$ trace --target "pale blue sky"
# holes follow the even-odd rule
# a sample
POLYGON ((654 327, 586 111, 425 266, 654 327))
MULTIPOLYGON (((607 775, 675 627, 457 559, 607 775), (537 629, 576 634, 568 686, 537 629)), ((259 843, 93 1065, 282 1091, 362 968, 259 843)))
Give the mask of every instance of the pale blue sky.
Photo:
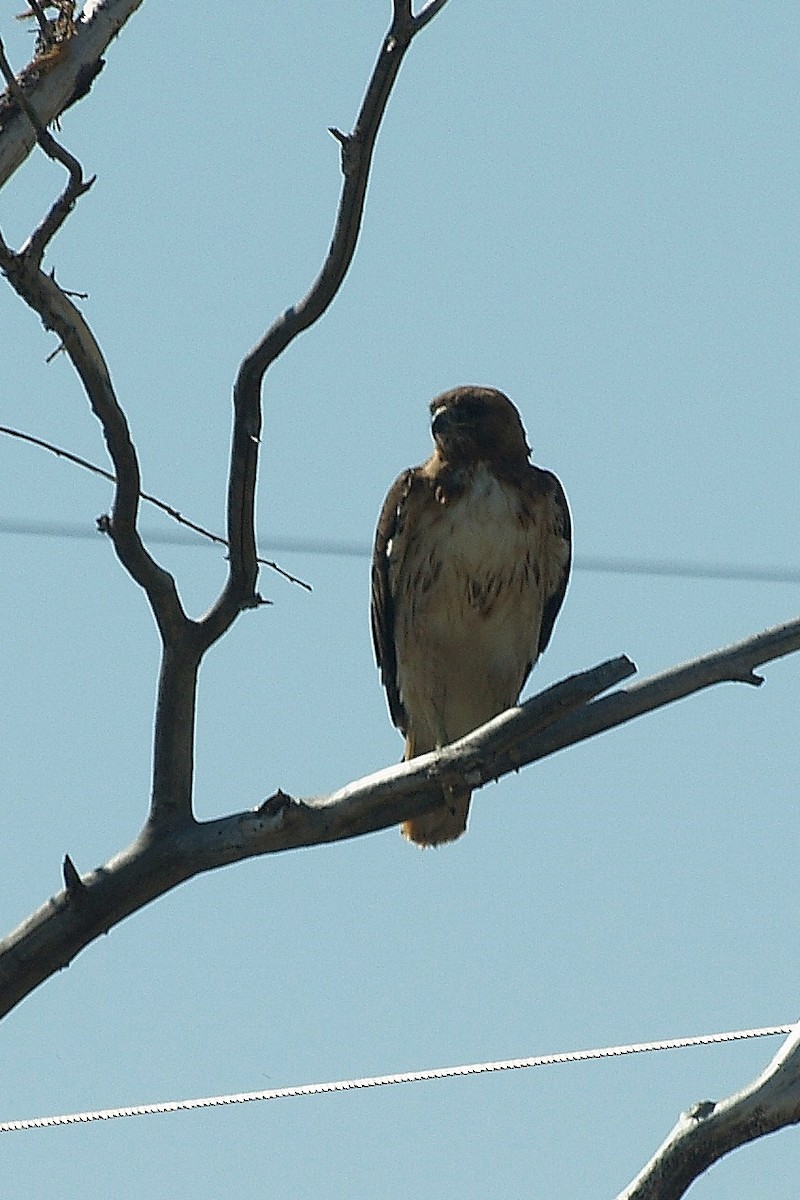
MULTIPOLYGON (((800 568, 798 538, 799 12, 795 4, 519 3, 453 0, 409 51, 379 139, 361 243, 345 287, 324 320, 295 344, 267 376, 258 530, 268 550, 271 537, 369 542, 383 493, 399 470, 429 454, 426 401, 443 388, 470 381, 504 388, 521 409, 537 461, 560 474, 573 507, 577 554, 800 568)), ((120 925, 11 1013, 0 1037, 1 1119, 213 1094, 785 1022, 800 1014, 795 928, 800 898, 797 875, 800 661, 768 665, 764 688, 719 687, 527 769, 477 796, 467 837, 449 849, 421 854, 392 830, 356 842, 252 861, 192 882, 120 925)), ((98 180, 51 249, 59 281, 82 292, 140 449, 145 486, 200 522, 222 530, 232 382, 240 358, 275 315, 306 290, 326 248, 339 189, 338 150, 325 128, 352 125, 391 5, 360 0, 251 6, 239 1, 203 14, 189 5, 146 4, 113 46, 91 96, 66 115, 61 136, 98 180)), ((89 1193, 115 1200, 288 1196, 298 1200, 612 1196, 632 1178, 686 1106, 746 1084, 778 1047, 764 1042, 4 1137, 3 1174, 16 1200, 89 1193)), ((88 871, 133 839, 146 813, 157 642, 148 607, 103 540, 1 535, 3 636, 2 925, 8 930, 59 888, 63 853, 88 871)), ((387 715, 369 645, 367 560, 281 552, 281 562, 314 584, 311 597, 266 573, 260 584, 275 606, 244 615, 201 670, 196 807, 204 818, 255 805, 278 787, 303 796, 326 791, 399 758, 402 744, 387 715)), ((798 586, 575 573, 554 637, 530 684, 534 689, 624 651, 648 674, 798 615, 798 586)), ((0 419, 105 464, 101 433, 64 356, 44 365, 54 343, 8 288, 1 293, 0 419)), ((0 521, 58 522, 89 531, 110 500, 106 484, 39 451, 0 439, 0 521)), ((796 1200, 800 1142, 792 1130, 730 1156, 693 1188, 698 1200, 757 1194, 796 1200)), ((61 173, 33 157, 0 197, 0 229, 18 243, 51 201, 61 173)), ((225 569, 216 549, 156 546, 194 613, 212 601, 225 569)), ((19 68, 32 41, 8 11, 0 31, 19 68)), ((168 525, 146 511, 141 526, 155 533, 168 525)))

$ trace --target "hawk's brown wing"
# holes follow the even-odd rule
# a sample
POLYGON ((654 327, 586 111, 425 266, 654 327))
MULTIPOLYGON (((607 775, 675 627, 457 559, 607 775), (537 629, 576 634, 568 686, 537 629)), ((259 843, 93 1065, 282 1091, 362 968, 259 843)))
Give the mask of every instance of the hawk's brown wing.
POLYGON ((561 551, 554 556, 551 570, 547 574, 538 649, 540 656, 546 648, 551 636, 556 618, 563 602, 569 578, 571 565, 571 517, 565 494, 560 481, 551 472, 536 468, 549 502, 547 508, 547 520, 553 548, 561 551))
POLYGON ((396 479, 387 495, 377 523, 371 569, 371 623, 374 652, 386 693, 391 717, 394 724, 405 736, 407 725, 407 719, 398 691, 396 653, 394 631, 394 601, 389 582, 389 556, 392 542, 401 530, 405 520, 405 506, 416 481, 418 468, 409 468, 396 479))

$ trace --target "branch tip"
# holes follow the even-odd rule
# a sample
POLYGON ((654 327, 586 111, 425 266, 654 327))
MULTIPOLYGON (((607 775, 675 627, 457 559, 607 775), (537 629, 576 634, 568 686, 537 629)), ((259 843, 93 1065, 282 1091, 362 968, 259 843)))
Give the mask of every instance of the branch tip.
POLYGON ((265 800, 255 811, 260 816, 271 817, 278 816, 287 809, 297 802, 280 788, 265 800))
POLYGON ((684 1115, 689 1120, 699 1122, 708 1119, 716 1109, 717 1105, 716 1101, 706 1100, 695 1103, 684 1115))
POLYGON ((340 156, 340 164, 343 175, 348 177, 357 171, 358 164, 358 138, 354 135, 344 133, 336 127, 329 127, 329 132, 339 144, 341 149, 340 156))
POLYGON ((82 881, 78 872, 69 855, 66 854, 63 861, 62 868, 65 887, 68 899, 78 901, 84 899, 86 895, 86 888, 82 881))

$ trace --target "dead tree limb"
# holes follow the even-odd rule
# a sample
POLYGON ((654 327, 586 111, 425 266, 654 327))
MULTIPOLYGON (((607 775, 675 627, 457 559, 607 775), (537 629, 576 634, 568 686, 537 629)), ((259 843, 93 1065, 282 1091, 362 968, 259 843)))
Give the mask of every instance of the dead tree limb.
POLYGON ((617 1200, 679 1200, 693 1182, 710 1166, 732 1150, 767 1134, 800 1122, 800 1024, 798 1024, 763 1073, 747 1087, 719 1102, 701 1101, 682 1114, 677 1124, 657 1152, 617 1200))
MULTIPOLYGON (((124 411, 118 401, 103 353, 82 313, 53 277, 42 269, 41 260, 51 238, 79 195, 86 191, 79 165, 68 155, 69 182, 36 231, 19 252, 12 251, 0 236, 0 268, 21 298, 38 314, 46 329, 56 332, 80 379, 92 409, 101 424, 116 479, 112 512, 99 525, 109 535, 120 562, 147 595, 161 636, 162 656, 158 693, 158 711, 155 725, 150 820, 167 824, 191 818, 196 682, 201 653, 193 636, 194 626, 183 610, 174 579, 145 548, 137 528, 141 481, 138 458, 124 411)), ((42 129, 35 113, 30 117, 33 127, 42 129)), ((22 109, 27 112, 31 104, 25 98, 22 109)))
MULTIPOLYGON (((114 499, 110 515, 101 522, 124 568, 146 593, 163 643, 154 734, 152 789, 147 822, 138 841, 104 869, 84 881, 72 864, 63 902, 45 913, 65 918, 66 939, 38 938, 40 926, 37 914, 24 927, 35 936, 11 947, 10 975, 18 974, 17 1000, 111 924, 198 870, 176 850, 176 838, 195 826, 192 805, 197 675, 203 655, 245 609, 263 603, 255 589, 258 569, 254 513, 261 420, 261 390, 265 371, 298 334, 314 323, 333 301, 351 264, 359 232, 375 140, 401 63, 413 39, 444 6, 447 0, 430 0, 415 17, 409 0, 393 0, 393 13, 352 134, 339 136, 344 179, 331 245, 319 275, 306 296, 280 316, 241 364, 234 390, 234 418, 228 494, 229 575, 219 599, 204 618, 193 621, 183 609, 174 579, 145 548, 137 528, 141 475, 135 446, 101 349, 86 319, 70 296, 41 267, 48 244, 87 187, 80 165, 46 129, 58 111, 38 91, 38 83, 79 51, 84 30, 72 18, 71 7, 60 12, 66 23, 41 21, 35 71, 15 80, 1 51, 0 58, 14 112, 43 150, 67 169, 69 181, 37 229, 19 251, 14 251, 0 238, 0 268, 20 296, 58 336, 77 373, 102 430, 114 469, 114 499), (36 964, 36 944, 42 949, 36 964)), ((113 11, 128 17, 137 4, 91 0, 81 19, 90 24, 113 11)))
POLYGON ((0 1016, 7 1012, 45 979, 67 964, 91 941, 152 900, 195 875, 254 856, 339 841, 390 827, 439 805, 443 785, 465 778, 473 789, 550 754, 715 683, 751 679, 754 667, 800 649, 799 619, 604 697, 599 694, 629 676, 636 669, 624 655, 564 680, 445 749, 381 771, 354 782, 325 797, 297 800, 279 789, 257 808, 203 823, 189 819, 169 827, 149 823, 131 846, 101 867, 82 875, 70 871, 70 883, 0 943, 0 1016))
POLYGON ((100 422, 115 471, 115 496, 112 514, 104 526, 125 569, 145 589, 164 638, 185 619, 173 580, 147 552, 136 529, 141 487, 138 459, 124 412, 118 402, 103 353, 83 315, 68 294, 56 283, 53 273, 45 274, 41 264, 47 247, 81 196, 89 190, 94 180, 85 181, 80 163, 51 136, 31 101, 15 81, 0 42, 0 71, 46 155, 66 168, 68 180, 61 194, 19 252, 12 251, 0 236, 0 267, 17 293, 37 313, 46 329, 56 332, 78 375, 93 410, 100 422))
MULTIPOLYGON (((141 484, 138 458, 122 407, 115 394, 107 364, 89 325, 73 300, 40 265, 48 244, 79 197, 88 189, 79 163, 50 135, 36 101, 15 81, 0 50, 0 61, 12 98, 45 152, 68 169, 69 181, 33 235, 17 253, 0 238, 0 266, 14 289, 61 340, 100 422, 114 469, 115 485, 113 511, 99 526, 110 536, 122 565, 146 593, 159 630, 162 646, 154 736, 152 789, 148 822, 151 830, 170 830, 192 821, 194 739, 198 671, 203 655, 245 609, 265 603, 255 590, 258 571, 255 528, 255 493, 261 425, 261 388, 266 369, 298 334, 315 322, 332 302, 350 266, 360 228, 374 144, 403 57, 414 37, 443 6, 446 0, 433 0, 415 17, 407 0, 393 0, 393 18, 372 73, 353 134, 344 139, 342 153, 343 187, 330 249, 318 278, 304 299, 281 315, 241 365, 234 390, 234 420, 228 494, 229 576, 218 600, 202 620, 191 620, 182 607, 175 580, 145 548, 137 528, 141 484)), ((62 39, 68 54, 77 36, 70 24, 62 39)))

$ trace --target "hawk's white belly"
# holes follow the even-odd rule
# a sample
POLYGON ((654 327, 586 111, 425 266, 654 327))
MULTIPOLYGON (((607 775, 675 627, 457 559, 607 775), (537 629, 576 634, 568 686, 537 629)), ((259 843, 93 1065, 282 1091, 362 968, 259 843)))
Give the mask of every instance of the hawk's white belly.
POLYGON ((413 714, 414 753, 421 753, 462 736, 517 701, 529 665, 537 658, 542 612, 542 524, 534 505, 522 510, 518 490, 496 479, 485 467, 479 467, 464 492, 434 513, 429 527, 406 547, 402 563, 390 564, 405 595, 396 632, 398 690, 407 713, 413 714))

